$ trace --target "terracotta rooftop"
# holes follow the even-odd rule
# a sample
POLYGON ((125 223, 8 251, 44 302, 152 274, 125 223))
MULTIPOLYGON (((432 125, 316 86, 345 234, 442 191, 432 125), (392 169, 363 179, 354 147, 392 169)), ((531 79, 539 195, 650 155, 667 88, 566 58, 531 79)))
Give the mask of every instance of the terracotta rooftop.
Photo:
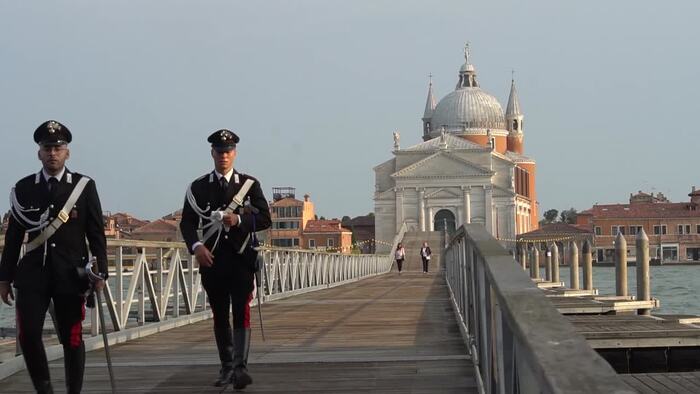
POLYGON ((696 204, 684 202, 685 203, 648 203, 626 204, 595 205, 590 209, 578 213, 578 215, 591 215, 598 218, 666 218, 689 217, 700 217, 700 207, 696 204))
POLYGON ((159 219, 138 228, 132 231, 132 234, 147 233, 170 233, 179 231, 178 221, 173 220, 169 220, 159 219))
POLYGON ((351 232, 351 230, 342 227, 340 220, 309 220, 306 225, 304 229, 304 233, 332 233, 347 232, 351 232))

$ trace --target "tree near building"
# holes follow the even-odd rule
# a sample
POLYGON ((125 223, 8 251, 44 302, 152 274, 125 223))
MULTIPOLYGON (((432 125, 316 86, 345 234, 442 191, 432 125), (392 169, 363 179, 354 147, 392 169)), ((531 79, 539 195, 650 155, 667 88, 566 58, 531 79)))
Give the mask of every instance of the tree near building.
POLYGON ((544 222, 546 223, 550 223, 554 222, 559 214, 559 211, 555 209, 551 209, 546 211, 545 211, 543 215, 544 217, 544 222))
POLYGON ((577 210, 573 208, 571 208, 567 210, 563 210, 560 215, 560 221, 564 223, 571 224, 576 224, 577 210))

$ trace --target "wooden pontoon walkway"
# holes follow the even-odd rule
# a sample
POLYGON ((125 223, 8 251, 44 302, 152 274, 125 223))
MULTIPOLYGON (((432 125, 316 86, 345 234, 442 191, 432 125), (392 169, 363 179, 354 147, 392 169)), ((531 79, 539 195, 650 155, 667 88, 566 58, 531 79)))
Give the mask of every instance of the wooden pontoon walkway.
MULTIPOLYGON (((406 272, 400 276, 393 273, 326 290, 306 294, 265 304, 264 313, 267 341, 262 343, 256 314, 253 314, 253 340, 249 369, 255 382, 244 391, 250 393, 331 392, 436 393, 477 393, 473 369, 454 317, 443 274, 406 272)), ((124 343, 111 349, 120 393, 216 393, 220 391, 211 385, 218 372, 218 359, 212 332, 212 324, 210 320, 124 343)), ((84 393, 109 393, 109 382, 103 351, 88 352, 84 393)), ((3 393, 33 392, 27 373, 21 372, 0 382, 3 393)), ((55 390, 64 391, 62 359, 50 364, 55 390)))

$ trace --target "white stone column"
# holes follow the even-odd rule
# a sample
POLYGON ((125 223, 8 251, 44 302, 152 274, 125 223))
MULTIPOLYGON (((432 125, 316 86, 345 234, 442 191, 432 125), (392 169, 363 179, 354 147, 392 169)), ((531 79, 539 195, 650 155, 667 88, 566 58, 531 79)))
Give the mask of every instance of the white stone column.
POLYGON ((458 205, 457 205, 456 210, 457 208, 457 214, 455 218, 456 229, 457 228, 459 228, 463 223, 464 225, 463 218, 464 220, 463 207, 458 205))
POLYGON ((428 221, 429 219, 428 226, 428 231, 434 231, 434 216, 433 207, 429 207, 428 210, 429 215, 428 216, 428 221))
POLYGON ((516 233, 517 224, 516 219, 516 205, 514 201, 507 206, 508 210, 507 218, 508 220, 508 238, 515 239, 516 233))
POLYGON ((487 231, 491 234, 495 236, 494 226, 493 207, 493 190, 491 185, 487 185, 489 186, 484 186, 484 202, 485 222, 485 226, 487 231))
POLYGON ((396 232, 398 233, 404 220, 403 203, 403 197, 404 189, 396 187, 395 189, 396 197, 395 212, 396 210, 396 232))
POLYGON ((425 196, 425 192, 423 188, 419 188, 418 191, 418 208, 419 230, 422 231, 426 231, 425 220, 425 204, 424 200, 425 196))
POLYGON ((463 214, 463 223, 467 224, 471 223, 471 187, 469 186, 463 188, 463 203, 464 207, 463 214))

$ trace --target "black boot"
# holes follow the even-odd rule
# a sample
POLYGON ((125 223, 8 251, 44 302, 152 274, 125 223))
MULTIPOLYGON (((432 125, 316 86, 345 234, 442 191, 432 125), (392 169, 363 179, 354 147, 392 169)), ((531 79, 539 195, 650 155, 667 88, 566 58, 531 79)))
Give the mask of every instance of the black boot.
POLYGON ((247 367, 247 363, 250 344, 250 336, 251 332, 250 329, 234 329, 234 385, 234 389, 240 390, 253 383, 252 377, 248 374, 247 367))
POLYGON ((229 366, 220 368, 219 376, 213 385, 217 387, 222 387, 227 385, 233 381, 234 373, 234 369, 229 366))
POLYGON ((233 374, 233 352, 234 348, 230 326, 223 325, 221 326, 215 326, 215 337, 217 346, 219 353, 220 361, 222 366, 219 372, 219 376, 213 386, 222 387, 232 382, 233 374))
POLYGON ((52 387, 52 385, 50 381, 43 381, 41 382, 34 382, 34 384, 37 394, 52 394, 54 393, 52 387))
POLYGON ((80 346, 73 348, 70 345, 64 346, 64 362, 66 385, 67 394, 79 394, 82 389, 84 372, 85 358, 85 347, 83 342, 81 341, 80 346))

